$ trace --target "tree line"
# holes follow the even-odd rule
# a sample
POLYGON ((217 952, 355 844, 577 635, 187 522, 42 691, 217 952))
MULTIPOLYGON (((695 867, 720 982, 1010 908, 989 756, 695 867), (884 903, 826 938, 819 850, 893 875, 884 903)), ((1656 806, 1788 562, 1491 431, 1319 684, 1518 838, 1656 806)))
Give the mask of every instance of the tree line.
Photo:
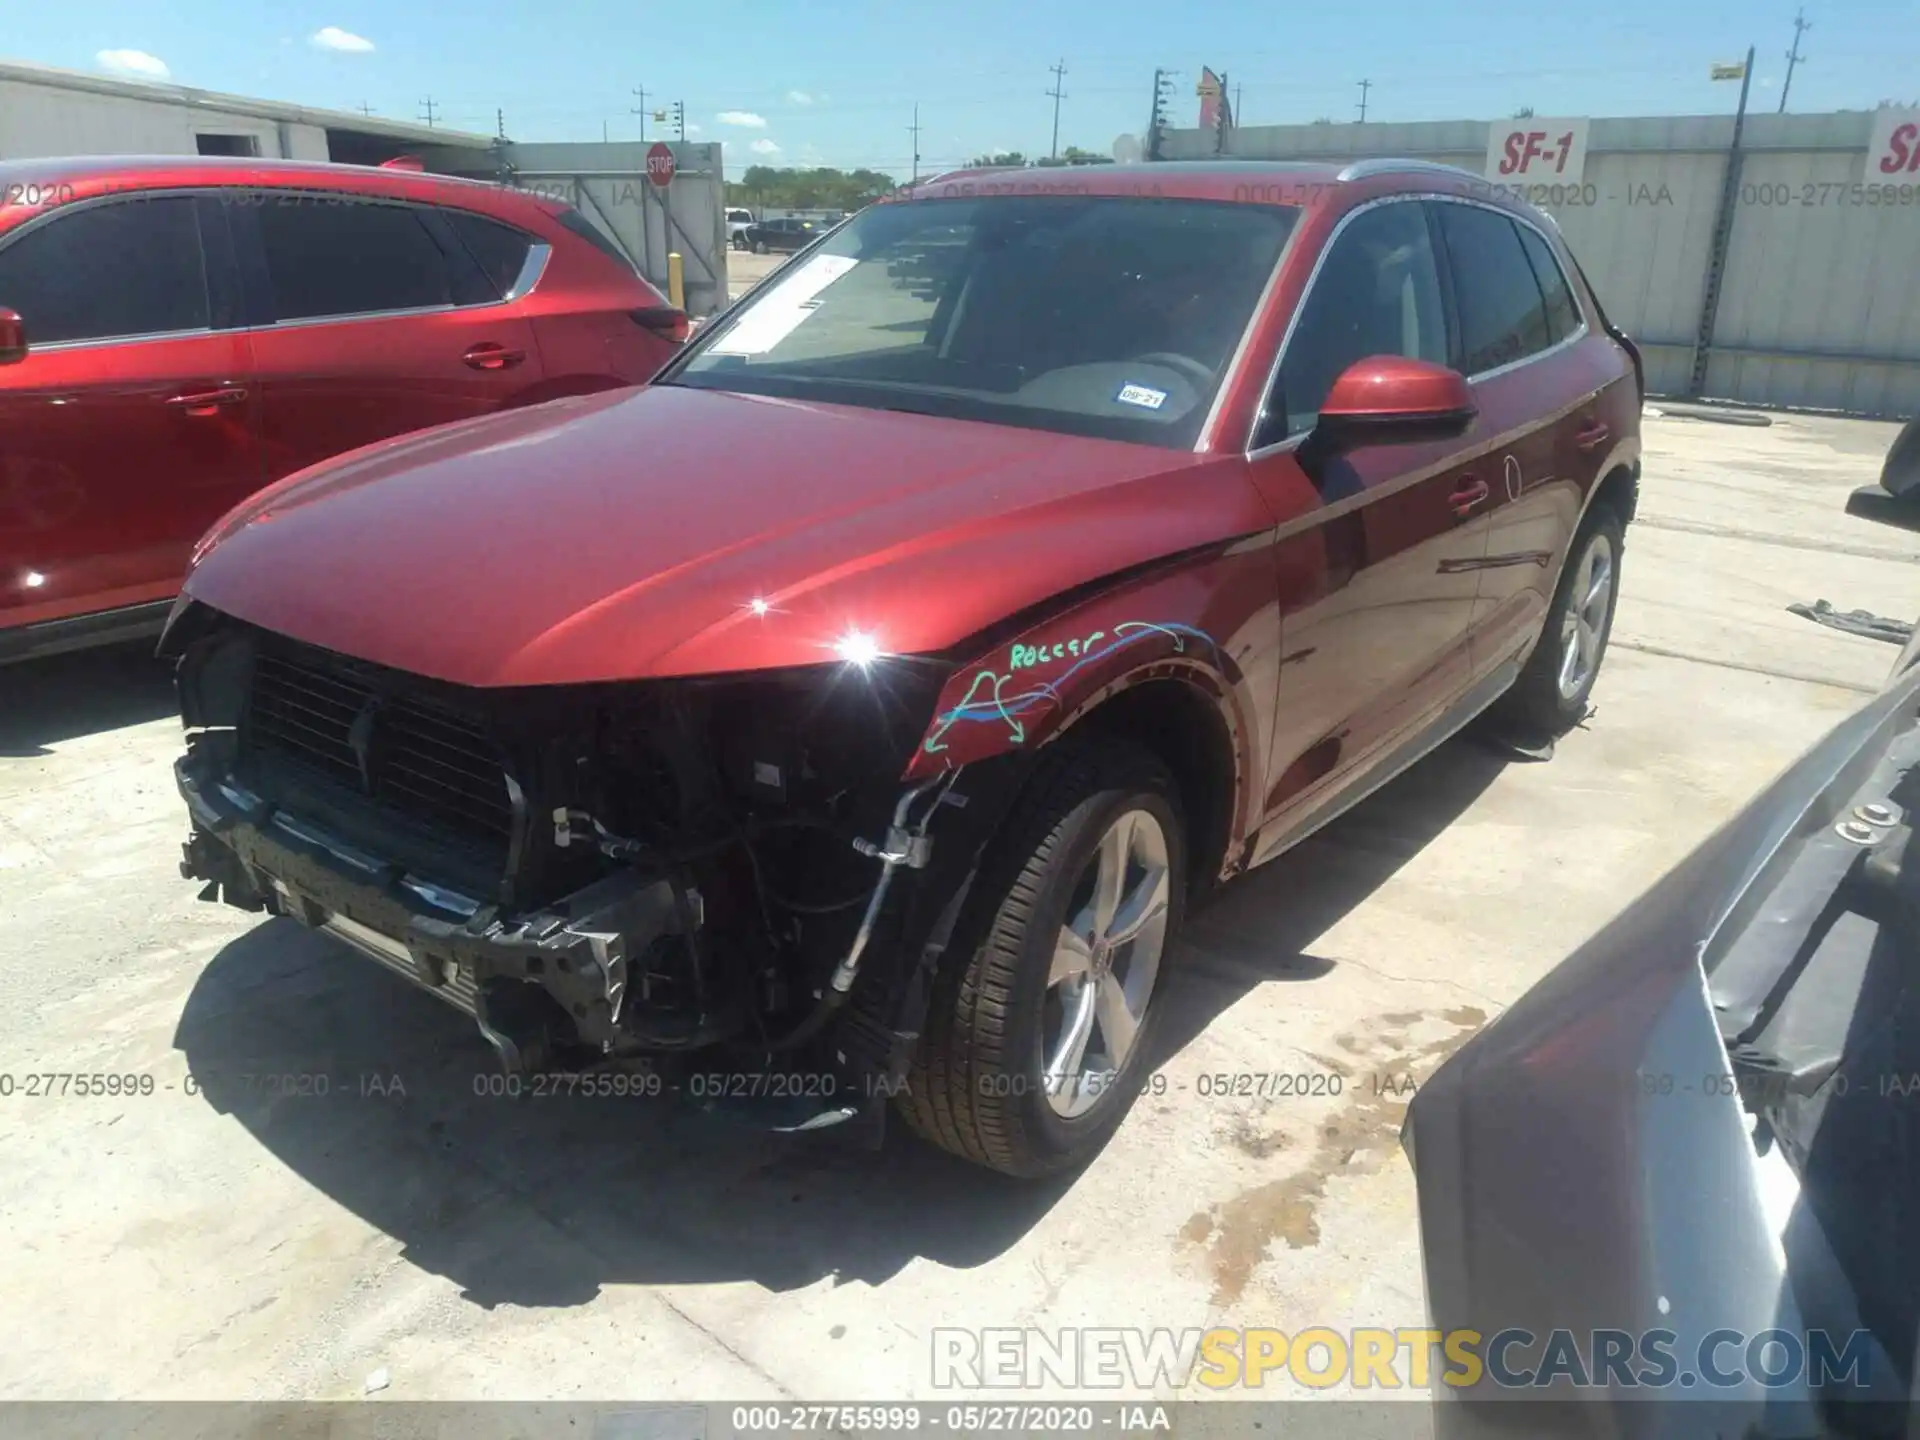
MULTIPOLYGON (((756 164, 745 169, 740 180, 726 182, 725 197, 727 205, 784 209, 854 210, 899 188, 902 182, 893 175, 865 168, 846 171, 831 167, 777 167, 756 164)), ((1058 158, 1028 159, 1022 152, 1004 152, 975 156, 969 167, 1033 166, 1044 167, 1112 163, 1109 157, 1069 145, 1058 158)))

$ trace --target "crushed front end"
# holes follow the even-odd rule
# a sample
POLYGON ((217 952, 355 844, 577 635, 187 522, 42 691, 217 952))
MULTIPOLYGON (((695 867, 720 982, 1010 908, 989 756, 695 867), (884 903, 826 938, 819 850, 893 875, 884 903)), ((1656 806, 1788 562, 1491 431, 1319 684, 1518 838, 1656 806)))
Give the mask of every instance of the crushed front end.
POLYGON ((907 660, 728 676, 508 690, 473 690, 383 668, 193 608, 172 629, 188 748, 175 770, 193 825, 181 870, 211 898, 327 931, 468 1015, 512 1074, 645 1069, 661 1073, 706 1104, 749 1101, 767 1124, 804 1130, 880 1113, 884 1098, 901 1090, 932 979, 982 848, 1009 796, 1010 761, 988 761, 911 785, 901 779, 946 673, 941 664, 907 660))

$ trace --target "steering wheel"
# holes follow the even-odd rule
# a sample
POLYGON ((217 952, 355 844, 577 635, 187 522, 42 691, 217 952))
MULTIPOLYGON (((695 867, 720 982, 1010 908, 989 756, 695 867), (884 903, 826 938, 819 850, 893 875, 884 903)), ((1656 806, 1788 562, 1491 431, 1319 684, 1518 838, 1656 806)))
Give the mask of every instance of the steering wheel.
POLYGON ((1128 363, 1155 364, 1178 371, 1197 382, 1203 387, 1211 385, 1215 378, 1213 370, 1197 360, 1179 353, 1162 351, 1147 353, 1133 357, 1128 363))

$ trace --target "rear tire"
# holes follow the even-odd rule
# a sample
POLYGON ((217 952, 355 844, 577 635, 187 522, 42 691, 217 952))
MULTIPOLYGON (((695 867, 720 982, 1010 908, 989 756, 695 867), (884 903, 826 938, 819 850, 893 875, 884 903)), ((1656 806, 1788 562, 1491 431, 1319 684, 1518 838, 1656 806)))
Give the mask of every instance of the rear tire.
POLYGON ((1080 1165, 1097 1153, 1124 1119, 1151 1063, 1161 993, 1181 917, 1186 878, 1186 838, 1174 781, 1155 756, 1131 741, 1098 737, 1063 741, 1045 754, 984 863, 939 976, 899 1109, 911 1130, 960 1157, 1016 1177, 1038 1177, 1080 1165))
POLYGON ((1556 738, 1582 720, 1604 656, 1617 603, 1625 526, 1612 507, 1596 503, 1576 533, 1540 637, 1520 677, 1493 708, 1490 719, 1526 740, 1542 741, 1556 738))

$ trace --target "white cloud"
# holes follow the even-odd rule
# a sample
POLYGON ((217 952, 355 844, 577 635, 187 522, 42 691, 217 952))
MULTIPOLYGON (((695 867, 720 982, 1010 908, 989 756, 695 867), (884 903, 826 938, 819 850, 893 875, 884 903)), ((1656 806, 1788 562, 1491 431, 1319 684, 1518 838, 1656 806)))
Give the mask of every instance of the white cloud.
POLYGON ((328 25, 315 32, 310 38, 310 44, 317 48, 343 53, 368 53, 375 50, 375 44, 363 37, 339 27, 328 25))
POLYGON ((144 79, 164 80, 170 78, 170 69, 161 59, 145 52, 133 49, 100 50, 96 55, 96 62, 103 68, 114 73, 144 79))
POLYGON ((790 103, 800 106, 809 106, 813 104, 813 97, 806 92, 797 89, 788 91, 786 97, 790 103))
POLYGON ((755 154, 771 156, 781 153, 781 147, 771 139, 759 138, 751 142, 750 149, 755 154))
POLYGON ((755 113, 735 110, 719 112, 715 117, 720 124, 760 129, 766 128, 767 122, 765 118, 755 113))
POLYGON ((690 136, 702 133, 702 128, 697 122, 687 121, 684 126, 685 133, 690 136))

